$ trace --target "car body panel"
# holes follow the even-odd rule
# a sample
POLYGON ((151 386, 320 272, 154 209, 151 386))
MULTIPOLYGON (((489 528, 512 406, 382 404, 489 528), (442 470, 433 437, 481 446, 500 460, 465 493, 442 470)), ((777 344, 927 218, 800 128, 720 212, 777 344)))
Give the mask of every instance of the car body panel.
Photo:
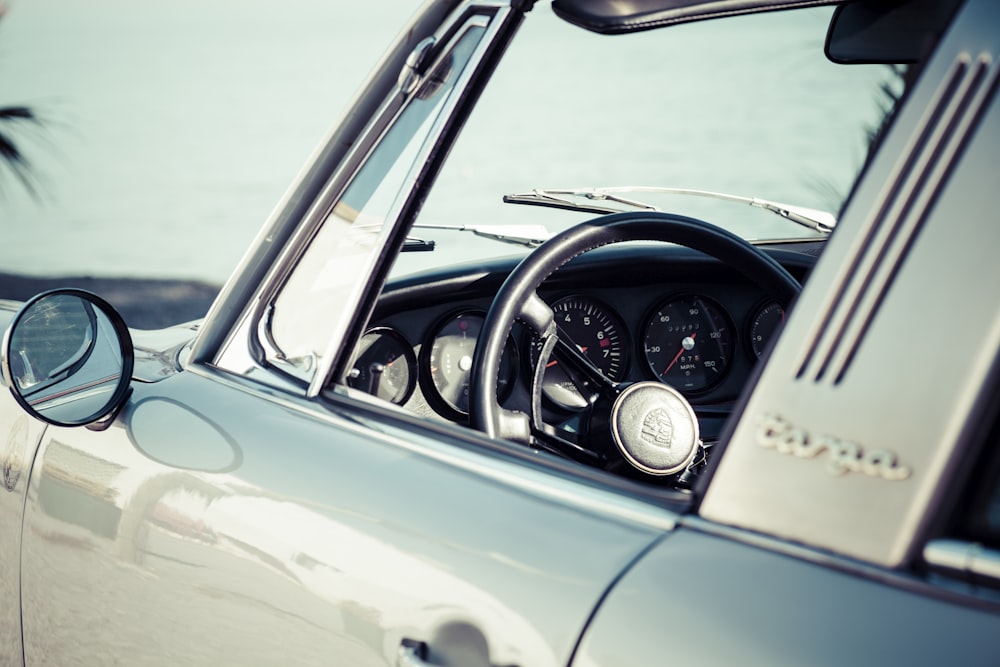
POLYGON ((0 398, 0 461, 3 487, 0 491, 0 529, 4 536, 0 543, 0 664, 19 664, 22 656, 21 641, 21 599, 20 576, 22 536, 22 519, 32 459, 46 425, 31 418, 18 408, 12 396, 5 392, 0 398))
POLYGON ((132 330, 131 333, 135 355, 133 379, 143 382, 153 382, 163 379, 181 371, 190 352, 190 347, 200 327, 200 322, 192 322, 158 330, 132 330))
POLYGON ((859 565, 827 558, 823 563, 810 562, 776 549, 752 545, 684 526, 659 544, 622 578, 594 618, 572 663, 574 667, 604 667, 627 664, 637 667, 653 667, 666 663, 712 665, 828 665, 945 664, 957 661, 964 665, 995 665, 1000 659, 1000 619, 994 611, 971 607, 917 580, 882 582, 866 575, 859 565), (648 595, 651 588, 667 594, 648 595))
MULTIPOLYGON (((611 580, 668 527, 639 523, 564 499, 541 495, 420 452, 420 438, 411 438, 405 447, 346 417, 296 401, 276 400, 217 379, 186 372, 151 385, 138 385, 118 421, 105 432, 51 428, 34 463, 26 512, 23 569, 25 658, 29 664, 128 662, 147 664, 315 664, 330 661, 390 665, 403 638, 432 642, 447 627, 463 625, 483 634, 493 663, 564 665, 587 618, 611 580), (195 406, 213 406, 210 415, 195 406)), ((482 469, 510 467, 501 460, 485 460, 482 469)))
MULTIPOLYGON (((31 463, 39 441, 45 429, 45 424, 29 417, 20 408, 12 395, 5 390, 0 397, 0 480, 3 486, 0 490, 0 529, 4 536, 0 543, 0 664, 20 664, 22 657, 21 639, 20 580, 22 520, 31 463)), ((17 302, 0 300, 0 327, 6 329, 21 305, 17 302)), ((0 377, 0 384, 6 386, 6 379, 0 377)))

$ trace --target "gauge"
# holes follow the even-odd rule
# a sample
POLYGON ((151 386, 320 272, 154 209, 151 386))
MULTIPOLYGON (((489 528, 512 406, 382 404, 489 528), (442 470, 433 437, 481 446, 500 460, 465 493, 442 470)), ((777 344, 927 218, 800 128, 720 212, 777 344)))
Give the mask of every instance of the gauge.
POLYGON ((783 324, 785 314, 783 308, 775 302, 771 301, 762 305, 756 310, 749 327, 749 340, 752 352, 756 358, 760 358, 766 349, 771 339, 783 324))
POLYGON ((369 330, 362 337, 359 342, 352 367, 347 379, 347 385, 396 404, 403 404, 409 399, 415 387, 416 377, 416 359, 412 348, 403 336, 391 328, 382 327, 369 330))
POLYGON ((682 391, 697 392, 710 388, 724 376, 732 356, 733 342, 729 320, 720 306, 708 299, 698 295, 681 295, 665 301, 649 316, 644 335, 644 353, 649 367, 658 379, 682 391))
MULTIPOLYGON (((616 381, 623 377, 627 362, 623 340, 624 327, 611 309, 588 298, 573 296, 558 300, 552 307, 560 338, 574 345, 609 379, 616 381)), ((589 401, 583 394, 578 386, 582 379, 574 383, 566 364, 560 363, 557 353, 547 362, 542 385, 543 394, 557 405, 569 409, 579 409, 587 406, 589 401)))
MULTIPOLYGON (((459 417, 468 415, 470 378, 475 346, 484 321, 483 315, 477 312, 463 312, 447 317, 437 325, 429 345, 425 346, 424 365, 435 396, 451 411, 459 417)), ((513 344, 508 344, 501 359, 497 388, 498 397, 503 398, 506 389, 513 380, 515 368, 515 353, 513 344)))

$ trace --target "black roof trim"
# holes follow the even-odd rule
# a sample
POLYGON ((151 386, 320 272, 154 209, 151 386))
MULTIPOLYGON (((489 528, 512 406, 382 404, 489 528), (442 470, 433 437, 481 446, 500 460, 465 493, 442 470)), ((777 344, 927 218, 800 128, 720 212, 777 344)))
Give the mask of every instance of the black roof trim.
POLYGON ((676 24, 726 16, 809 6, 836 4, 839 0, 553 0, 552 8, 557 15, 568 22, 591 31, 603 34, 618 34, 642 31, 676 24))

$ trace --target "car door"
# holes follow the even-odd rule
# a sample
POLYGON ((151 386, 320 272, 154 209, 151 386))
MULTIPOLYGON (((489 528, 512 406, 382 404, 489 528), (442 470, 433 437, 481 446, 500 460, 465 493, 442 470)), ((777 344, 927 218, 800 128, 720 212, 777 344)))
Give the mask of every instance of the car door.
POLYGON ((462 652, 484 664, 564 664, 589 614, 611 579, 672 524, 673 517, 566 481, 500 454, 484 455, 446 429, 428 434, 425 428, 345 398, 324 405, 267 395, 223 378, 187 372, 148 386, 139 386, 116 424, 105 431, 52 428, 43 441, 32 472, 25 520, 22 574, 25 656, 26 664, 392 664, 405 639, 426 643, 437 661, 462 652))
POLYGON ((26 664, 348 664, 352 665, 437 664, 564 665, 597 602, 620 572, 675 524, 668 505, 650 506, 533 460, 533 456, 459 428, 415 418, 344 386, 327 383, 328 341, 365 320, 354 309, 394 237, 391 224, 441 136, 451 132, 452 116, 489 57, 520 19, 506 3, 434 3, 405 30, 390 74, 375 77, 376 102, 362 96, 370 115, 348 114, 363 127, 352 141, 331 138, 210 315, 193 349, 184 349, 185 371, 174 372, 168 350, 148 353, 169 359, 161 373, 142 374, 118 417, 104 430, 50 427, 37 452, 27 490, 21 565, 24 654, 26 664))

